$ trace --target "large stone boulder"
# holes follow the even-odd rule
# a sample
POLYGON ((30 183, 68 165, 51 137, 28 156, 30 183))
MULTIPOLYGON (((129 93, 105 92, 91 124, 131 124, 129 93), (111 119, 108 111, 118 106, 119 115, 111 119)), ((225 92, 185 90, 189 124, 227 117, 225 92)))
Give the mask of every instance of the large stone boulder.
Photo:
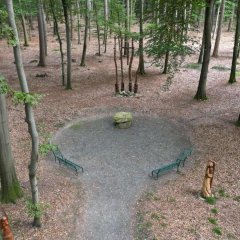
POLYGON ((132 113, 128 112, 119 112, 115 114, 113 120, 114 118, 114 123, 116 127, 123 129, 129 128, 131 126, 132 122, 132 113))

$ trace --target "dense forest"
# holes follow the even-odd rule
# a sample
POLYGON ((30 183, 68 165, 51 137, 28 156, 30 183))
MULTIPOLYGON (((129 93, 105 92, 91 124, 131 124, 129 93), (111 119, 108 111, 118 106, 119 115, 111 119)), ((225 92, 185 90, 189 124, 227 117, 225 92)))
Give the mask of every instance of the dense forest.
MULTIPOLYGON (((240 0, 61 0, 5 0, 0 2, 0 191, 2 218, 0 224, 0 232, 4 238, 7 231, 2 221, 6 215, 15 239, 121 239, 240 239, 238 223, 240 219, 239 144, 240 108, 239 93, 240 87, 238 79, 240 75, 239 61, 240 43, 240 0), (63 129, 68 128, 77 131, 81 128, 75 121, 81 119, 112 115, 117 111, 126 111, 152 119, 159 118, 176 126, 176 140, 181 135, 186 135, 186 144, 191 143, 193 151, 186 162, 187 166, 176 176, 171 172, 170 177, 144 183, 150 188, 142 187, 137 193, 129 208, 124 229, 131 229, 121 233, 116 222, 116 235, 110 236, 101 228, 85 230, 91 209, 91 192, 96 191, 98 183, 85 184, 88 180, 80 178, 92 170, 87 169, 75 176, 73 172, 56 165, 51 152, 60 154, 65 163, 78 173, 78 165, 62 157, 71 150, 70 142, 80 149, 94 141, 91 140, 78 146, 73 140, 58 141, 57 137, 63 129), (213 183, 213 195, 209 197, 201 196, 201 187, 206 165, 210 159, 217 165, 213 183), (90 237, 86 231, 93 231, 94 237, 90 237), (57 144, 63 148, 63 155, 58 149, 57 144), (99 232, 99 237, 94 235, 99 232)), ((154 145, 158 139, 151 145, 151 135, 158 131, 157 127, 147 136, 142 128, 142 138, 146 140, 144 153, 155 154, 158 147, 154 145)), ((169 153, 164 155, 170 160, 178 155, 178 148, 167 143, 171 136, 171 132, 165 136, 166 148, 169 153)), ((136 186, 123 178, 114 185, 125 184, 127 196, 136 186)), ((121 203, 116 210, 116 219, 120 219, 121 203)), ((104 168, 96 163, 96 175, 104 168)), ((108 141, 104 137, 98 144, 104 146, 108 141)), ((96 211, 96 221, 105 216, 96 211)), ((124 148, 132 147, 130 139, 124 148)), ((105 224, 115 221, 113 216, 105 224)), ((109 205, 109 216, 113 214, 109 205)), ((55 154, 55 161, 60 157, 55 154)), ((150 130, 155 126, 153 121, 150 130)), ((101 204, 95 206, 101 208, 101 204)))

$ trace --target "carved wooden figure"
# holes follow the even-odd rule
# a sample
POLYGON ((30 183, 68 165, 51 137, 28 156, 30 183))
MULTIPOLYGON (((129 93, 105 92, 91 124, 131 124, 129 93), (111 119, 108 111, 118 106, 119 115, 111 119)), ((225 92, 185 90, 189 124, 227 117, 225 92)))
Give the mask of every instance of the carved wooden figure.
POLYGON ((14 237, 12 232, 11 231, 10 226, 8 220, 8 218, 5 212, 4 213, 4 217, 3 215, 0 219, 0 230, 2 230, 2 239, 5 240, 14 240, 14 237))
POLYGON ((212 195, 211 190, 213 182, 213 177, 215 169, 215 161, 210 160, 207 165, 205 173, 205 175, 202 188, 202 196, 205 198, 213 196, 213 193, 212 195))

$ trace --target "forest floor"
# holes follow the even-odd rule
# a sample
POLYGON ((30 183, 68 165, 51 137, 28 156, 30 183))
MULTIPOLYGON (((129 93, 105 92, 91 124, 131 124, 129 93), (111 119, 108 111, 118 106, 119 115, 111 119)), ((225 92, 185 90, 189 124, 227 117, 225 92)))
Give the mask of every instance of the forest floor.
MULTIPOLYGON (((90 112, 98 113, 98 109, 108 108, 127 109, 139 114, 163 117, 179 127, 184 126, 184 130, 194 148, 194 152, 189 161, 194 161, 193 165, 183 169, 178 177, 161 184, 161 179, 158 180, 159 186, 153 191, 148 191, 139 198, 134 210, 135 216, 132 220, 136 239, 159 239, 163 240, 194 239, 240 239, 240 181, 239 177, 240 167, 239 161, 240 151, 239 145, 240 131, 235 125, 240 109, 240 81, 233 85, 227 84, 230 71, 233 42, 233 33, 224 32, 220 49, 220 57, 211 59, 207 85, 208 100, 199 102, 192 99, 196 92, 200 73, 200 69, 193 69, 185 65, 197 62, 197 55, 193 55, 187 58, 180 70, 175 76, 168 90, 166 90, 166 76, 161 74, 158 68, 152 67, 146 68, 146 75, 139 77, 139 96, 130 98, 115 97, 114 92, 115 73, 112 50, 113 41, 109 40, 110 45, 107 53, 100 56, 96 56, 97 46, 95 39, 90 40, 86 67, 80 67, 79 62, 82 46, 78 46, 75 39, 73 47, 73 59, 77 60, 72 63, 73 90, 66 91, 61 85, 61 72, 58 46, 50 32, 48 37, 49 41, 47 63, 45 68, 37 67, 38 53, 38 35, 34 34, 29 47, 23 49, 24 66, 31 92, 43 93, 43 99, 34 110, 41 140, 48 134, 54 135, 57 131, 71 122, 81 118, 90 112), (207 161, 211 159, 216 161, 216 169, 213 186, 213 191, 218 198, 214 206, 206 203, 199 196, 207 161), (45 72, 48 76, 41 78, 35 76, 45 72)), ((12 143, 18 176, 26 196, 14 205, 3 205, 10 218, 13 231, 17 239, 74 239, 76 223, 83 218, 86 204, 86 198, 81 178, 68 171, 61 168, 50 161, 49 156, 40 158, 38 177, 41 202, 44 208, 42 217, 43 227, 39 229, 31 228, 31 218, 27 213, 27 202, 30 195, 30 187, 28 179, 28 167, 31 146, 24 115, 24 106, 16 106, 9 100, 9 121, 12 143)), ((4 75, 15 90, 19 88, 12 50, 4 41, 0 41, 0 72, 4 75)), ((134 64, 136 69, 137 59, 134 64)))

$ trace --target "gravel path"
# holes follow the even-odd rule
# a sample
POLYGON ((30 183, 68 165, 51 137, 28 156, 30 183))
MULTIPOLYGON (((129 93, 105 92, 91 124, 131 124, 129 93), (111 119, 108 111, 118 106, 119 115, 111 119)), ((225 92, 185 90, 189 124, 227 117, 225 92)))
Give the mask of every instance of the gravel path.
POLYGON ((83 218, 77 218, 76 239, 87 240, 126 240, 133 239, 133 233, 132 222, 134 211, 134 207, 137 201, 147 188, 162 181, 162 177, 159 181, 153 181, 149 176, 151 170, 174 160, 184 147, 190 146, 190 143, 184 134, 184 130, 171 124, 170 122, 160 118, 133 114, 134 118, 134 122, 131 128, 127 129, 116 129, 112 123, 112 115, 104 116, 97 115, 93 118, 80 120, 59 131, 54 138, 54 142, 57 143, 65 156, 70 159, 81 164, 84 168, 84 173, 79 175, 79 179, 83 184, 86 197, 86 201, 85 212, 83 218))

